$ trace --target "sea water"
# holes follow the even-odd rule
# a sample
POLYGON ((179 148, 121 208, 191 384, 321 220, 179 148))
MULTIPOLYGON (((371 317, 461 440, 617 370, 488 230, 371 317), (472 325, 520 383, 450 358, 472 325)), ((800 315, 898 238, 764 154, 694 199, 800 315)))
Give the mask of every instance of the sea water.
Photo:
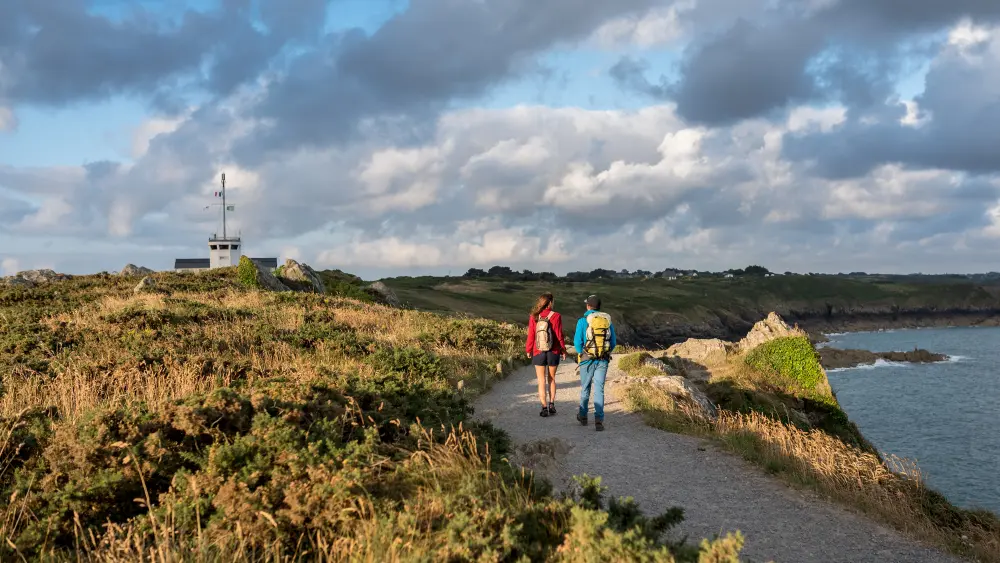
POLYGON ((883 452, 916 461, 927 485, 945 495, 952 503, 965 508, 984 508, 1000 515, 1000 328, 945 328, 902 330, 828 335, 831 341, 825 346, 883 351, 909 351, 916 347, 948 355, 949 361, 929 364, 894 363, 880 360, 873 366, 828 370, 828 377, 839 402, 867 439, 883 452))

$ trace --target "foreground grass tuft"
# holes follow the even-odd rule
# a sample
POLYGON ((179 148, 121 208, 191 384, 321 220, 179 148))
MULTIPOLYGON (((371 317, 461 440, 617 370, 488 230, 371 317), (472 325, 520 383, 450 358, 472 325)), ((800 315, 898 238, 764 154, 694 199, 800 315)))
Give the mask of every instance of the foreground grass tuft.
POLYGON ((158 293, 134 294, 128 281, 109 276, 83 277, 30 289, 0 289, 0 527, 2 560, 171 561, 446 561, 469 560, 537 561, 580 560, 579 553, 605 560, 684 561, 735 561, 742 541, 737 535, 695 546, 663 543, 661 533, 681 520, 681 512, 645 518, 628 499, 603 502, 598 481, 583 479, 581 497, 554 499, 547 485, 505 463, 510 439, 491 425, 470 422, 471 398, 520 365, 521 328, 491 321, 449 319, 329 295, 263 292, 244 286, 238 267, 205 274, 156 274, 158 293))

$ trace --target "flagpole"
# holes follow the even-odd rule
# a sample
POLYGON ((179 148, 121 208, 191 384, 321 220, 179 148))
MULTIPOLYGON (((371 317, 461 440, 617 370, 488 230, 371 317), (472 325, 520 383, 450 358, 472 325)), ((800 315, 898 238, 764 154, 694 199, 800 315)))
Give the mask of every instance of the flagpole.
POLYGON ((223 239, 225 240, 227 239, 226 228, 226 205, 225 182, 225 173, 222 173, 221 179, 222 185, 223 211, 223 239))

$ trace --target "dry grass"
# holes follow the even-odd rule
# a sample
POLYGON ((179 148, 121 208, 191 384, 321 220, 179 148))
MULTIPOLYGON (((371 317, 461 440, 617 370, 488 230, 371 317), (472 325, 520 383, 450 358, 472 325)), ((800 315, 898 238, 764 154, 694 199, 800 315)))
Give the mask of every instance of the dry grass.
POLYGON ((419 346, 440 357, 450 366, 449 375, 454 381, 467 380, 478 383, 480 392, 496 374, 495 364, 500 361, 509 368, 516 354, 515 327, 499 325, 510 339, 497 350, 486 351, 474 346, 458 348, 439 343, 422 343, 415 337, 441 328, 442 320, 436 315, 336 299, 316 300, 304 303, 285 301, 276 293, 229 291, 211 297, 200 293, 174 293, 169 299, 157 294, 119 294, 105 296, 90 304, 40 319, 41 324, 53 331, 63 330, 86 342, 50 355, 50 373, 28 375, 5 382, 5 391, 0 400, 0 417, 9 417, 25 407, 56 407, 58 415, 72 420, 93 407, 123 406, 141 402, 157 406, 190 394, 280 374, 296 380, 312 378, 317 364, 337 366, 337 371, 371 373, 372 367, 355 354, 347 353, 325 341, 318 342, 315 350, 305 351, 278 339, 261 340, 260 327, 266 327, 275 334, 293 333, 304 325, 307 313, 319 313, 341 327, 371 340, 374 346, 419 346), (124 313, 140 318, 148 315, 175 315, 169 322, 174 323, 192 303, 211 309, 211 320, 192 322, 167 336, 162 328, 137 327, 113 320, 124 313), (161 347, 169 352, 153 366, 137 357, 127 344, 142 348, 161 347), (231 363, 217 363, 219 356, 233 358, 231 363))
POLYGON ((466 428, 472 398, 521 364, 524 332, 514 325, 476 319, 454 319, 326 295, 247 291, 230 271, 199 276, 156 274, 158 292, 134 294, 132 280, 99 275, 26 290, 0 289, 0 537, 0 559, 109 562, 254 561, 329 561, 568 560, 577 549, 601 560, 735 561, 741 538, 726 538, 694 548, 661 544, 653 526, 633 507, 602 506, 549 497, 547 483, 537 483, 499 458, 510 448, 505 434, 485 423, 466 428))
MULTIPOLYGON (((648 424, 668 431, 691 434, 711 439, 790 483, 811 489, 831 499, 868 514, 917 539, 932 542, 955 553, 980 562, 1000 563, 1000 519, 988 512, 962 510, 952 505, 940 494, 926 487, 915 462, 893 456, 881 456, 852 445, 819 429, 803 429, 759 412, 737 412, 721 410, 717 418, 711 421, 685 404, 679 403, 661 389, 641 383, 632 383, 624 389, 626 408, 643 414, 648 424)), ((724 372, 728 381, 744 382, 748 387, 758 391, 768 387, 746 368, 731 367, 724 372)))

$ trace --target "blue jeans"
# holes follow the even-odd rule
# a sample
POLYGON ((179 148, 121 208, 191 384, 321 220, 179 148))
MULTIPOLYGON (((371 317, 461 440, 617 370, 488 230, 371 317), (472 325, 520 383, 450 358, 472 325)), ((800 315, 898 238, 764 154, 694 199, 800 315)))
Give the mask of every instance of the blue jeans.
POLYGON ((594 360, 580 364, 581 390, 579 413, 579 417, 587 417, 588 407, 592 385, 594 390, 594 412, 596 421, 603 421, 604 415, 604 392, 605 380, 609 364, 608 360, 594 360))

